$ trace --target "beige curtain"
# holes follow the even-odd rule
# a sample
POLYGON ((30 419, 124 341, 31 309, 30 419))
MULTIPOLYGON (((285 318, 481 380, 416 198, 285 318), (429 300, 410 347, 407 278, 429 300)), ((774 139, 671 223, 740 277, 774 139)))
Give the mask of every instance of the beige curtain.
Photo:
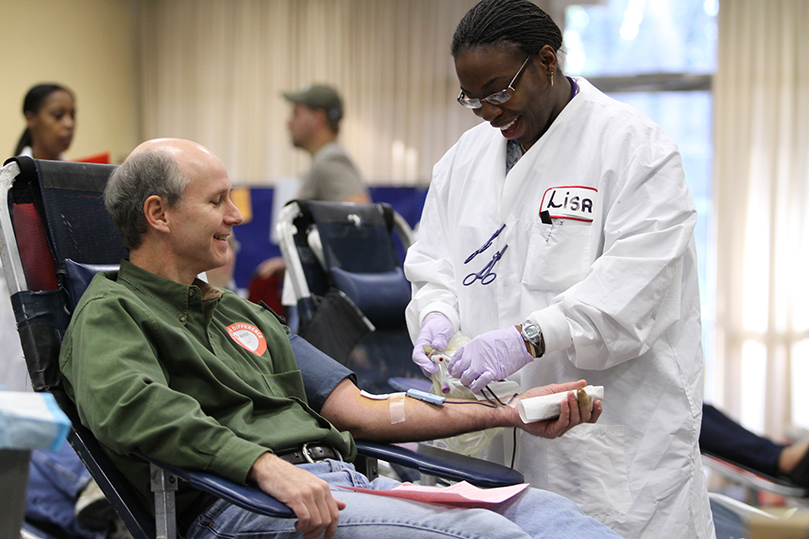
POLYGON ((464 130, 478 123, 475 116, 455 103, 458 85, 448 47, 456 24, 476 0, 142 0, 136 4, 139 28, 141 119, 144 138, 175 136, 193 139, 205 145, 223 159, 235 184, 271 184, 283 177, 296 176, 307 167, 309 156, 291 147, 285 126, 290 109, 279 93, 313 82, 328 82, 339 88, 345 100, 346 114, 340 138, 370 183, 411 184, 428 182, 433 165, 464 130))
POLYGON ((809 382, 809 34, 809 2, 802 0, 724 0, 720 6, 718 65, 714 88, 715 106, 715 166, 717 314, 717 402, 751 428, 780 437, 792 422, 809 427, 809 409, 802 384, 809 382))

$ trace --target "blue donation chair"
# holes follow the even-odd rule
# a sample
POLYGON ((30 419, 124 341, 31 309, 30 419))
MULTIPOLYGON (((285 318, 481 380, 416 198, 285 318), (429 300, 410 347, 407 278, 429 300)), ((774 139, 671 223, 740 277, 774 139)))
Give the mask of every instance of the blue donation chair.
MULTIPOLYGON (((173 494, 179 480, 187 481, 192 487, 224 499, 249 510, 272 516, 294 517, 286 506, 254 487, 236 484, 208 473, 182 469, 153 461, 151 482, 155 497, 154 509, 146 507, 126 478, 120 474, 91 432, 81 424, 75 407, 63 390, 58 367, 59 347, 73 308, 95 272, 114 269, 126 254, 119 236, 103 204, 103 189, 115 166, 109 165, 36 160, 26 157, 8 159, 0 173, 0 254, 16 318, 18 330, 33 388, 37 391, 51 392, 73 425, 68 440, 135 539, 172 538, 177 536, 173 494)), ((524 481, 520 473, 501 466, 426 447, 415 452, 396 446, 358 442, 358 450, 367 457, 366 472, 373 474, 376 457, 414 467, 423 472, 452 480, 465 480, 482 487, 516 484, 524 481)))
POLYGON ((414 242, 413 232, 406 221, 387 204, 356 204, 295 200, 285 206, 279 217, 277 228, 281 249, 287 268, 287 286, 293 290, 298 314, 298 333, 320 349, 356 372, 361 387, 372 393, 388 393, 399 388, 388 383, 392 379, 409 379, 427 382, 421 371, 411 360, 412 345, 405 322, 405 309, 411 297, 411 288, 402 271, 403 252, 414 242))
POLYGON ((803 487, 781 477, 774 477, 719 456, 705 450, 701 450, 703 464, 708 468, 721 476, 731 483, 738 484, 746 490, 746 496, 744 501, 756 505, 758 493, 772 493, 783 497, 793 502, 797 505, 809 505, 809 488, 803 487))

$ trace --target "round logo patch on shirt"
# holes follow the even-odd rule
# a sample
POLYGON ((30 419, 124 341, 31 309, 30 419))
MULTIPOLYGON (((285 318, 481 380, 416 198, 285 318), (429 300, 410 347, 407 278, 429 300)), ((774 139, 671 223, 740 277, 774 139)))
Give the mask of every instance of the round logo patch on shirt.
POLYGON ((258 328, 250 324, 244 323, 234 323, 226 328, 229 335, 234 341, 247 350, 259 356, 263 355, 267 348, 265 337, 258 328))

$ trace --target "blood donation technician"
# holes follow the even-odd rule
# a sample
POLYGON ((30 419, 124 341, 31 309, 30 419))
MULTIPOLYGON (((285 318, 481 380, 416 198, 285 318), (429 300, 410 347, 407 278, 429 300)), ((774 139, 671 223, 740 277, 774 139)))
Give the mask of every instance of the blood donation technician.
MULTIPOLYGON (((553 441, 517 434, 516 466, 533 485, 572 498, 583 510, 628 538, 711 538, 714 533, 698 447, 703 391, 700 312, 694 237, 695 210, 685 182, 679 151, 673 140, 643 113, 604 95, 583 78, 565 77, 558 58, 563 36, 549 16, 528 0, 483 0, 466 14, 455 31, 451 49, 461 90, 457 101, 485 121, 466 132, 435 166, 422 217, 418 241, 409 249, 404 267, 414 291, 406 316, 414 344, 413 359, 427 373, 437 369, 424 352, 425 344, 440 351, 457 330, 473 338, 453 355, 449 372, 474 391, 508 376, 525 387, 584 378, 591 384, 604 386, 604 411, 598 424, 586 424, 553 441)), ((510 447, 499 452, 511 456, 510 447)))

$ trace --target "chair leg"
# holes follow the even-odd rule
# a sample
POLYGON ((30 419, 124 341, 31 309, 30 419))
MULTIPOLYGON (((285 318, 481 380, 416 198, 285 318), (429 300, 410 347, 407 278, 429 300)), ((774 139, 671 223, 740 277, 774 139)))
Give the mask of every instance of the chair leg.
POLYGON ((178 481, 175 475, 169 473, 153 464, 150 464, 151 474, 151 489, 154 494, 155 506, 156 539, 177 539, 176 521, 175 493, 177 490, 177 485, 178 481))
POLYGON ((3 493, 3 502, 0 506, 0 537, 12 537, 19 536, 25 513, 30 458, 31 450, 10 450, 2 449, 0 453, 0 460, 3 464, 0 468, 0 489, 3 493))

